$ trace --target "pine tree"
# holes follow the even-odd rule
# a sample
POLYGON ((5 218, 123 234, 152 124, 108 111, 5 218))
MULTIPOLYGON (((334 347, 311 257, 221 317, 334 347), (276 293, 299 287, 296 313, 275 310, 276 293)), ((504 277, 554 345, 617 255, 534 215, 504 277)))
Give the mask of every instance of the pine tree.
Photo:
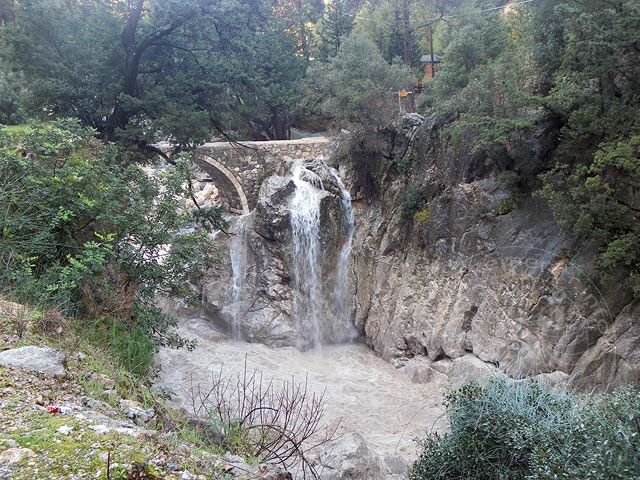
POLYGON ((322 61, 326 61, 334 56, 338 53, 342 38, 350 34, 353 27, 354 17, 348 13, 349 9, 349 0, 334 0, 327 3, 321 23, 319 35, 320 36, 319 55, 322 61))

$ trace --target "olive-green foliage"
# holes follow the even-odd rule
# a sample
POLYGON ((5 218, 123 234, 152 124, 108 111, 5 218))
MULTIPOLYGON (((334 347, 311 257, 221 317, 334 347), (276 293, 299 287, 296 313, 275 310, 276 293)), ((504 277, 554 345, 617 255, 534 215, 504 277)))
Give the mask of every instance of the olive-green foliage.
POLYGON ((318 28, 319 43, 318 50, 319 58, 325 61, 337 54, 343 38, 349 34, 353 28, 354 20, 353 16, 349 14, 350 7, 349 0, 333 0, 325 4, 325 10, 318 28))
MULTIPOLYGON (((173 321, 154 306, 154 298, 159 295, 195 300, 186 285, 216 260, 212 242, 205 230, 188 228, 195 222, 192 213, 180 213, 180 198, 185 195, 190 173, 184 161, 155 175, 148 175, 137 166, 121 162, 122 156, 113 145, 105 147, 91 139, 93 134, 72 121, 57 121, 47 125, 34 125, 21 136, 9 137, 0 131, 0 260, 3 266, 0 276, 0 292, 22 302, 55 308, 87 318, 103 319, 107 330, 115 328, 111 337, 116 340, 122 327, 131 336, 142 335, 157 344, 184 345, 185 341, 169 331, 173 321)), ((219 210, 211 209, 199 214, 216 229, 224 223, 219 210)))
POLYGON ((503 199, 500 204, 497 214, 500 215, 505 215, 511 212, 516 207, 514 199, 512 197, 508 197, 510 198, 503 199))
POLYGON ((622 266, 637 274, 640 261, 640 241, 638 227, 632 221, 638 217, 633 215, 633 209, 640 201, 640 193, 636 179, 640 177, 640 136, 634 136, 626 141, 603 143, 593 157, 593 162, 589 165, 580 165, 573 169, 560 163, 543 177, 546 182, 541 193, 547 200, 565 228, 577 234, 589 237, 594 243, 603 245, 598 261, 600 267, 606 272, 622 266))
POLYGON ((640 468, 640 394, 630 387, 608 395, 585 397, 546 388, 535 382, 515 382, 495 378, 483 385, 470 383, 448 394, 445 401, 451 431, 442 435, 430 434, 421 443, 423 451, 410 470, 410 480, 468 480, 516 480, 587 479, 594 480, 639 478, 640 468))
MULTIPOLYGON (((2 72, 0 75, 0 124, 9 125, 16 125, 24 122, 25 118, 20 101, 19 89, 17 87, 16 77, 2 72)), ((0 68, 5 66, 0 62, 0 68)))
POLYGON ((416 213, 414 217, 416 221, 419 225, 423 225, 427 223, 428 223, 430 216, 430 211, 428 207, 428 205, 421 210, 416 213))
POLYGON ((322 109, 333 117, 338 125, 351 131, 355 134, 362 132, 377 132, 389 125, 398 111, 397 96, 394 92, 405 88, 408 83, 409 71, 404 65, 387 63, 373 42, 368 39, 364 34, 354 31, 342 41, 338 54, 325 64, 317 63, 311 66, 307 75, 312 87, 319 93, 322 109))
POLYGON ((128 144, 128 149, 139 148, 169 138, 176 144, 186 146, 207 140, 220 129, 249 138, 283 138, 303 105, 300 84, 307 68, 307 54, 300 55, 299 42, 304 42, 294 30, 309 21, 309 15, 277 12, 271 0, 194 0, 145 2, 143 11, 136 11, 137 2, 120 2, 53 0, 24 0, 15 4, 16 20, 4 26, 5 53, 12 68, 24 73, 25 96, 28 113, 40 117, 72 116, 98 131, 104 139, 128 144), (128 26, 134 26, 132 35, 123 34, 128 26))
POLYGON ((414 183, 409 183, 406 187, 404 194, 404 197, 402 205, 402 211, 403 215, 407 218, 411 218, 422 208, 424 201, 421 187, 414 183))

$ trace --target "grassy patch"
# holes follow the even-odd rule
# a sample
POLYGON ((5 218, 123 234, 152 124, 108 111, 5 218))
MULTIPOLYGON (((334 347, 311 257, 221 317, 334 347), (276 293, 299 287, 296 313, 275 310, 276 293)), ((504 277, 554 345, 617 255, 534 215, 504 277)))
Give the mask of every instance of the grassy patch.
POLYGON ((17 480, 39 478, 66 478, 70 475, 85 475, 102 479, 107 479, 107 464, 104 453, 110 453, 111 479, 124 478, 124 469, 120 466, 144 461, 145 453, 150 452, 150 447, 142 444, 136 439, 126 434, 110 433, 97 433, 87 426, 74 419, 66 417, 43 416, 49 414, 40 414, 33 417, 33 423, 21 431, 14 432, 11 437, 23 448, 29 448, 36 452, 36 456, 22 461, 13 478, 17 480), (74 427, 67 435, 59 431, 60 427, 74 427))
POLYGON ((18 125, 12 125, 0 126, 0 129, 5 132, 11 134, 19 134, 24 133, 29 129, 29 125, 27 124, 20 124, 18 125))

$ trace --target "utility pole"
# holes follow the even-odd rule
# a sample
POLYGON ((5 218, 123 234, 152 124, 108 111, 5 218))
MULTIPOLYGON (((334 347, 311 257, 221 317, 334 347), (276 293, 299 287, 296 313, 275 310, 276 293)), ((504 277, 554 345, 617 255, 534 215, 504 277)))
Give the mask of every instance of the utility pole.
MULTIPOLYGON (((404 62, 410 69, 413 64, 413 54, 411 42, 411 35, 409 25, 409 19, 408 0, 403 0, 403 9, 402 14, 404 26, 404 62)), ((413 95, 411 95, 409 105, 412 113, 415 109, 415 101, 413 95)), ((412 90, 413 85, 410 83, 408 86, 408 91, 412 90)))
POLYGON ((429 24, 430 46, 430 51, 431 69, 431 73, 432 79, 435 75, 435 64, 434 60, 433 39, 433 23, 429 24))

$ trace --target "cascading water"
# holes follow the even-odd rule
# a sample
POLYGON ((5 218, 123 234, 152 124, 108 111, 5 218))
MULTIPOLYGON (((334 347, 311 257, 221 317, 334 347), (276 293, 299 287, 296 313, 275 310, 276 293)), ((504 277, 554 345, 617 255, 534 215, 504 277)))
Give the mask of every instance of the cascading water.
POLYGON ((297 329, 301 332, 309 328, 311 347, 319 348, 323 340, 318 317, 322 291, 319 273, 320 233, 320 200, 319 191, 323 189, 323 184, 318 175, 298 163, 294 166, 292 179, 296 188, 295 193, 290 205, 294 267, 293 271, 296 291, 294 295, 294 311, 297 329))
POLYGON ((236 226, 235 231, 230 243, 229 253, 232 267, 231 288, 231 313, 232 317, 231 322, 231 335, 234 340, 242 340, 241 322, 242 314, 242 308, 241 296, 247 273, 246 222, 250 215, 242 215, 236 221, 236 226))
POLYGON ((350 256, 352 248, 354 227, 355 223, 350 193, 345 187, 337 171, 332 168, 331 172, 341 190, 342 205, 347 237, 347 241, 343 244, 338 257, 338 262, 336 274, 336 280, 333 295, 334 304, 338 318, 344 319, 349 327, 349 336, 348 340, 352 341, 356 333, 351 321, 348 308, 350 296, 350 289, 348 272, 350 256))

